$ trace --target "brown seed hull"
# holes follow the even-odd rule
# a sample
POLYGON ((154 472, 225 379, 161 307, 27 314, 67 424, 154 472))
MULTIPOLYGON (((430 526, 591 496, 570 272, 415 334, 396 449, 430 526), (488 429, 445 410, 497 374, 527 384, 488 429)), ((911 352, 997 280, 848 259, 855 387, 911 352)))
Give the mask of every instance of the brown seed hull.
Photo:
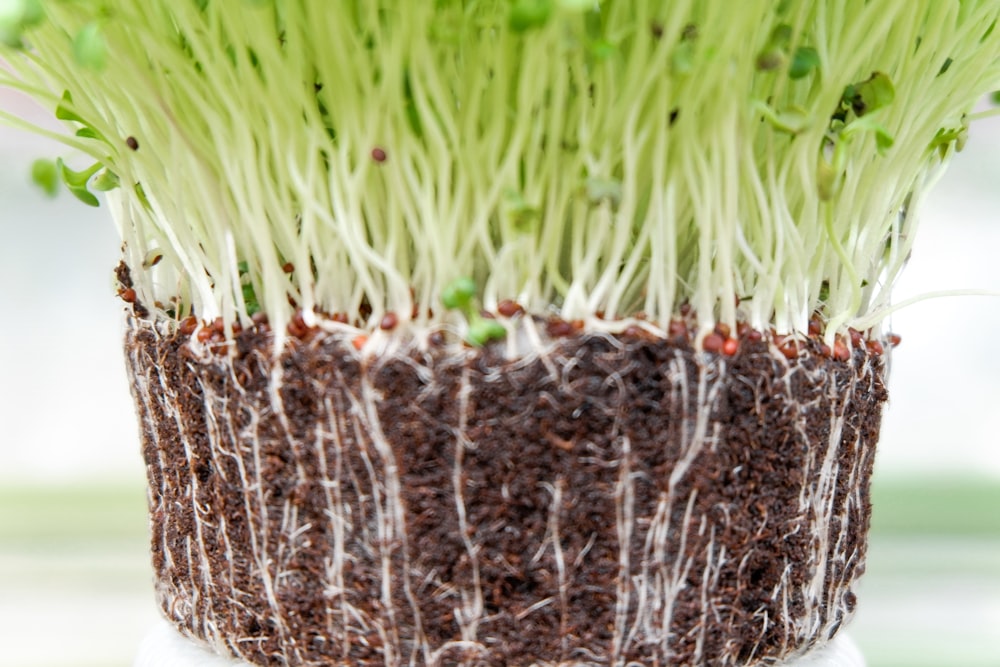
POLYGON ((365 360, 347 339, 319 333, 305 342, 291 342, 276 361, 267 334, 248 329, 237 336, 237 353, 229 358, 192 355, 185 335, 159 336, 146 325, 132 324, 126 342, 149 477, 154 569, 162 611, 182 632, 256 665, 447 666, 508 667, 536 665, 725 666, 768 664, 826 642, 853 613, 855 581, 864 569, 871 469, 885 394, 883 359, 856 348, 847 362, 809 353, 790 360, 766 341, 743 339, 735 356, 696 352, 685 343, 626 336, 581 335, 558 339, 544 354, 510 361, 494 350, 407 350, 365 360))

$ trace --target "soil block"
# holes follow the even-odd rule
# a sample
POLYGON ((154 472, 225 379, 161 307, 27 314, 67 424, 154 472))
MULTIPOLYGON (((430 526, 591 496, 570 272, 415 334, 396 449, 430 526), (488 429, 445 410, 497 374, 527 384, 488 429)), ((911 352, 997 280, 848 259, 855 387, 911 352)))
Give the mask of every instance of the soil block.
POLYGON ((380 355, 361 354, 344 335, 319 332, 305 340, 291 338, 278 353, 269 332, 248 327, 235 336, 229 354, 201 350, 186 334, 164 333, 137 319, 129 327, 126 343, 150 487, 153 562, 162 612, 186 635, 257 666, 330 666, 724 666, 771 664, 827 642, 854 612, 854 583, 864 569, 870 511, 869 484, 885 393, 883 358, 859 346, 846 358, 831 358, 810 342, 791 360, 766 337, 742 340, 735 355, 698 351, 684 341, 589 333, 547 341, 545 349, 511 360, 502 347, 402 346, 380 355))

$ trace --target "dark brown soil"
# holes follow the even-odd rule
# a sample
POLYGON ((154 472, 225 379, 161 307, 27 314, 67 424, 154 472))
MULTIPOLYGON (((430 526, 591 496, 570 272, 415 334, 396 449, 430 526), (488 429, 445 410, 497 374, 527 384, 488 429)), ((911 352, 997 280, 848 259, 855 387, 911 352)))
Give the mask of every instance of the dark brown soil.
POLYGON ((154 568, 163 612, 183 631, 257 665, 418 665, 511 667, 532 665, 715 666, 767 664, 827 640, 854 611, 853 583, 864 569, 871 469, 884 399, 884 360, 860 346, 845 360, 807 350, 791 360, 767 340, 742 339, 734 356, 694 351, 688 344, 633 336, 580 335, 560 339, 542 356, 510 361, 498 349, 411 351, 365 360, 345 338, 320 333, 305 342, 292 339, 276 361, 266 332, 242 330, 233 357, 194 355, 184 335, 159 336, 144 324, 133 324, 127 342, 149 479, 154 568))

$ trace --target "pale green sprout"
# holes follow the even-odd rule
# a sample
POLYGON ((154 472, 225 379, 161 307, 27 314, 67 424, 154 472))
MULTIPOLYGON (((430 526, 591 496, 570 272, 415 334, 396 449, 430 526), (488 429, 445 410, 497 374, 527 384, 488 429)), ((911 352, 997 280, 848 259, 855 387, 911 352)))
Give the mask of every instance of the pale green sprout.
MULTIPOLYGON (((82 200, 103 189, 120 229, 138 296, 156 318, 248 319, 259 307, 279 326, 300 306, 311 322, 321 313, 370 313, 368 329, 392 311, 411 332, 438 327, 463 310, 433 308, 452 282, 464 276, 480 287, 474 297, 488 310, 509 297, 531 313, 583 320, 590 328, 623 329, 635 316, 663 329, 687 302, 703 331, 742 320, 761 330, 804 331, 817 312, 826 322, 828 339, 847 327, 874 328, 889 309, 891 289, 910 252, 919 204, 966 134, 967 116, 981 97, 1000 83, 1000 3, 996 0, 781 0, 632 0, 443 0, 432 2, 294 0, 5 0, 0 6, 0 35, 11 70, 0 70, 0 83, 27 92, 69 124, 63 141, 94 164, 76 172, 61 164, 56 173, 82 200)), ((53 188, 53 171, 45 165, 38 180, 53 188)))

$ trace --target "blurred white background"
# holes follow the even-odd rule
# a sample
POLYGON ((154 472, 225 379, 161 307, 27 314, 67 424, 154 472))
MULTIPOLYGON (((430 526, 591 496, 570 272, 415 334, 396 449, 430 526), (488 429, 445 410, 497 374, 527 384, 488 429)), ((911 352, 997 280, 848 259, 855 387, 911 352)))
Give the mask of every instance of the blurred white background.
MULTIPOLYGON (((122 327, 121 303, 114 297, 112 271, 118 260, 119 240, 105 208, 90 209, 65 192, 51 201, 30 183, 30 166, 34 159, 66 154, 59 146, 0 124, 0 483, 62 483, 103 478, 135 479, 143 474, 137 450, 137 434, 125 377, 120 343, 122 327)), ((2 106, 9 109, 21 99, 4 90, 2 106)), ((34 111, 29 102, 20 102, 15 108, 27 112, 34 111)))
MULTIPOLYGON (((0 126, 0 489, 29 489, 122 488, 127 505, 141 513, 144 473, 138 451, 137 434, 121 356, 121 304, 113 295, 112 270, 118 259, 118 239, 105 209, 89 209, 65 193, 51 202, 29 183, 29 166, 36 157, 62 155, 61 148, 0 126)), ((920 302, 893 315, 890 328, 903 337, 892 358, 891 403, 885 416, 877 473, 879 479, 985 478, 1000 484, 1000 297, 958 297, 920 302)), ((29 541, 0 544, 0 642, 5 663, 23 667, 127 665, 143 632, 155 615, 151 583, 140 530, 129 528, 141 538, 97 547, 48 548, 29 541)), ((993 633, 1000 624, 1000 576, 996 534, 991 541, 934 543, 944 575, 934 580, 900 569, 914 550, 927 551, 925 542, 898 541, 874 550, 854 632, 874 665, 918 664, 892 661, 902 646, 923 634, 934 638, 946 624, 967 649, 967 661, 950 664, 1000 665, 1000 647, 993 633), (882 644, 888 657, 873 658, 882 644)), ((974 124, 970 141, 925 207, 921 232, 908 273, 897 291, 898 300, 933 290, 973 288, 1000 290, 1000 118, 974 124)), ((0 525, 22 510, 0 506, 0 525)))

